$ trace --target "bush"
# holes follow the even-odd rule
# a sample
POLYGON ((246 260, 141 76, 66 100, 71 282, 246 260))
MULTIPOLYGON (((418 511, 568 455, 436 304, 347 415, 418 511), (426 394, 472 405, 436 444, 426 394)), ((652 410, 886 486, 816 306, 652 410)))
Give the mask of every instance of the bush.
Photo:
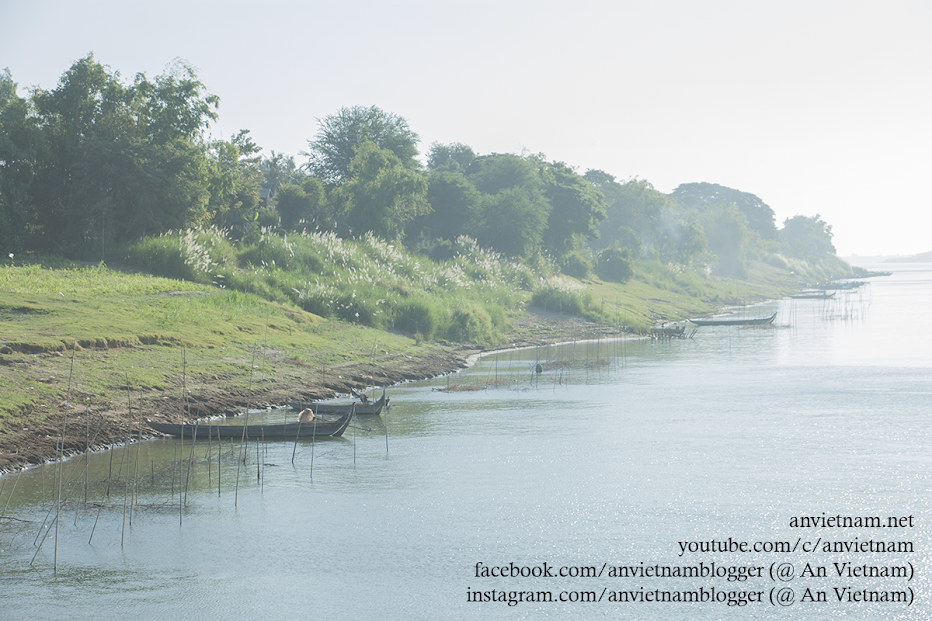
POLYGON ((543 308, 544 310, 573 315, 583 315, 592 302, 592 295, 587 291, 579 293, 567 288, 553 285, 547 285, 534 292, 530 304, 543 308))
POLYGON ((633 273, 630 248, 613 247, 605 250, 600 253, 596 270, 597 274, 604 280, 613 282, 624 283, 631 279, 633 273))
POLYGON ((564 257, 561 268, 562 273, 580 279, 584 279, 588 277, 592 269, 591 263, 577 251, 569 254, 564 257))
POLYGON ((394 325, 396 329, 409 334, 418 335, 429 341, 433 336, 441 331, 440 329, 445 322, 446 311, 442 306, 431 303, 423 299, 411 299, 401 304, 395 308, 394 318, 394 325))
POLYGON ((451 321, 446 335, 449 340, 457 342, 468 342, 486 345, 493 345, 505 340, 488 311, 484 308, 476 306, 470 306, 462 309, 458 309, 453 312, 451 321))

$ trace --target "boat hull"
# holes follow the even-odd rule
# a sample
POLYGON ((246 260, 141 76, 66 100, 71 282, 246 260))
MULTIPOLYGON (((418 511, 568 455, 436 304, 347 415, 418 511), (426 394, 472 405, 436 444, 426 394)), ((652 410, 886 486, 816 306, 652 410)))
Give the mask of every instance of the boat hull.
POLYGON ((347 404, 316 402, 300 404, 296 403, 289 404, 292 409, 299 411, 306 409, 312 410, 315 415, 326 414, 342 414, 355 407, 355 415, 380 415, 384 407, 388 404, 389 400, 383 391, 383 395, 376 401, 371 403, 353 403, 347 404))
POLYGON ((194 438, 204 440, 216 438, 244 438, 253 439, 257 438, 272 439, 291 439, 317 437, 340 437, 352 421, 354 412, 348 411, 335 421, 325 421, 306 423, 298 423, 251 425, 199 425, 158 423, 147 419, 148 426, 163 434, 185 438, 194 438))
POLYGON ((763 325, 773 323, 777 314, 775 312, 772 316, 756 319, 689 319, 690 322, 698 326, 710 327, 711 326, 732 326, 755 325, 763 325))

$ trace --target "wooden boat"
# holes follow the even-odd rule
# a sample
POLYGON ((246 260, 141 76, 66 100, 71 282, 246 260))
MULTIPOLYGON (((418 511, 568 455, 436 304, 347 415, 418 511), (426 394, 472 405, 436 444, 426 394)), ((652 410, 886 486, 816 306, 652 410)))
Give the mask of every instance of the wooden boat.
POLYGON ((340 437, 353 419, 354 413, 351 409, 335 420, 317 421, 310 423, 299 423, 244 425, 208 425, 172 424, 158 423, 147 419, 147 424, 153 429, 164 434, 186 438, 194 438, 205 440, 209 438, 242 438, 245 430, 245 437, 251 439, 259 438, 274 439, 290 439, 316 437, 340 437))
POLYGON ((804 291, 799 293, 790 295, 790 299, 829 299, 835 296, 836 291, 829 292, 827 291, 804 291))
POLYGON ((351 403, 347 404, 341 403, 315 402, 302 404, 294 403, 289 404, 292 409, 297 410, 311 409, 315 415, 326 414, 342 414, 354 407, 356 415, 379 415, 384 407, 388 404, 390 399, 386 396, 385 390, 383 388, 383 394, 377 401, 373 402, 351 403))
POLYGON ((653 328, 651 330, 651 336, 658 338, 685 338, 685 324, 680 326, 676 326, 653 328))
POLYGON ((762 325, 772 323, 775 319, 777 313, 767 317, 754 319, 744 318, 731 318, 689 319, 690 322, 698 326, 725 326, 748 325, 762 325))

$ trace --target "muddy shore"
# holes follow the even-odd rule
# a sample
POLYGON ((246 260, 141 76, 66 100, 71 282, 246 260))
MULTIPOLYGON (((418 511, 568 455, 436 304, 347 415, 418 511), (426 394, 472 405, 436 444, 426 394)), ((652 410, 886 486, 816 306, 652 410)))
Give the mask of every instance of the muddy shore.
MULTIPOLYGON (((295 402, 328 399, 349 394, 351 390, 364 391, 454 373, 468 366, 477 356, 490 350, 467 347, 445 347, 420 356, 394 356, 368 364, 350 364, 330 369, 326 374, 309 372, 300 368, 281 368, 248 391, 231 389, 222 385, 202 382, 188 387, 187 403, 183 403, 180 390, 173 396, 160 391, 141 392, 133 396, 133 411, 129 412, 126 403, 88 403, 75 407, 56 403, 57 414, 45 417, 44 423, 25 427, 21 431, 0 435, 0 474, 54 460, 64 431, 64 455, 71 456, 82 454, 89 445, 92 452, 139 438, 141 419, 176 423, 186 410, 193 417, 229 416, 241 411, 247 403, 258 408, 295 402)), ((575 340, 619 337, 621 332, 616 328, 544 311, 534 311, 514 324, 507 348, 534 347, 575 340)), ((143 424, 140 435, 145 438, 157 435, 143 424)))

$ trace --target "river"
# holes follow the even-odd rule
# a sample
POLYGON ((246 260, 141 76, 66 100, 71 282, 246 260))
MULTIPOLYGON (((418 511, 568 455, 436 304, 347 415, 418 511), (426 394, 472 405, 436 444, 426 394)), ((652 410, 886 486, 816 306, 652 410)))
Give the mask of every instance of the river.
MULTIPOLYGON (((0 478, 0 618, 7 619, 610 619, 926 619, 932 617, 930 547, 932 491, 932 340, 925 320, 932 303, 932 264, 887 264, 894 274, 828 300, 779 300, 738 311, 749 317, 778 313, 773 326, 699 328, 690 339, 580 343, 497 354, 455 375, 388 389, 394 407, 380 418, 361 419, 340 439, 241 445, 225 441, 218 474, 217 446, 160 439, 0 478)), ((249 422, 283 420, 290 412, 252 414, 249 422)))

